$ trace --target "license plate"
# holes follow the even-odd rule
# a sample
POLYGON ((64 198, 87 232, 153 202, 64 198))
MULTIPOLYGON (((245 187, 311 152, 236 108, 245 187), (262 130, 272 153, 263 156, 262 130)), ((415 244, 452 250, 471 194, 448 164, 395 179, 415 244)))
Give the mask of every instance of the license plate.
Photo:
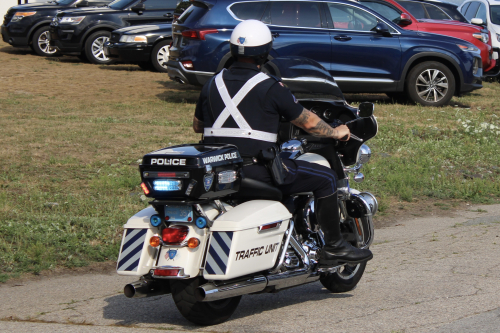
POLYGON ((169 206, 165 206, 165 215, 166 221, 171 222, 189 222, 193 221, 193 211, 191 206, 177 205, 167 205, 169 206))

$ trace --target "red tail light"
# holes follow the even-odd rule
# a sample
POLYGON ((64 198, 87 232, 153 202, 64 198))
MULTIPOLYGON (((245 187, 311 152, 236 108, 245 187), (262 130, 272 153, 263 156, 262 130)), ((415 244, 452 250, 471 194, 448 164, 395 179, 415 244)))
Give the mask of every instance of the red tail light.
POLYGON ((159 276, 177 276, 179 273, 180 269, 155 269, 154 271, 154 275, 159 276))
POLYGON ((201 30, 186 30, 182 32, 182 36, 187 38, 196 39, 205 40, 205 35, 207 34, 218 33, 218 30, 216 29, 205 29, 201 30))
POLYGON ((182 226, 176 225, 163 229, 162 234, 162 238, 165 243, 170 244, 177 244, 181 243, 185 239, 188 234, 189 230, 187 226, 182 226))

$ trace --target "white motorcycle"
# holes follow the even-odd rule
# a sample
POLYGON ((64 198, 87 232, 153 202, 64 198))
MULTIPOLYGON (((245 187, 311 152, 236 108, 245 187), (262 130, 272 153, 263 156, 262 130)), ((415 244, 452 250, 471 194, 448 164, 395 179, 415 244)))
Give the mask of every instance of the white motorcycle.
MULTIPOLYGON (((319 280, 330 292, 345 292, 353 289, 362 277, 367 263, 322 268, 318 266, 319 255, 324 244, 323 235, 314 215, 314 198, 312 193, 299 193, 283 201, 281 192, 271 185, 241 176, 242 160, 236 146, 220 144, 187 144, 157 150, 144 156, 140 168, 143 192, 152 199, 149 207, 132 216, 125 225, 116 272, 121 275, 139 276, 139 280, 125 286, 124 292, 127 297, 143 297, 171 294, 178 309, 187 320, 200 325, 211 325, 223 322, 231 316, 243 295, 274 292, 319 280)), ((287 122, 283 122, 280 127, 281 157, 302 160, 334 168, 339 178, 338 191, 342 234, 351 244, 360 248, 368 248, 373 241, 374 231, 372 218, 378 207, 376 198, 368 192, 360 192, 349 187, 349 173, 357 183, 364 179, 359 169, 370 159, 370 149, 362 143, 375 136, 378 128, 371 103, 362 103, 358 109, 349 106, 334 81, 325 69, 313 61, 302 58, 277 58, 263 66, 265 72, 279 77, 287 84, 303 106, 314 112, 334 127, 344 123, 351 129, 351 138, 348 142, 313 137, 287 122)))

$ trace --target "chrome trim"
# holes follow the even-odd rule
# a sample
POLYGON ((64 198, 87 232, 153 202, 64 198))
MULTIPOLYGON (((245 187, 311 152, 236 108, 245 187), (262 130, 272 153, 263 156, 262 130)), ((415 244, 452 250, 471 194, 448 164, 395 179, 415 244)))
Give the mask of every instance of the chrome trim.
POLYGON ((240 281, 226 284, 217 285, 213 282, 202 285, 195 290, 195 297, 197 301, 207 302, 224 299, 241 295, 263 291, 266 287, 268 282, 265 276, 257 276, 255 277, 240 281))
POLYGON ((275 228, 280 228, 282 221, 280 220, 272 222, 263 224, 258 227, 258 233, 270 231, 277 229, 275 228), (274 227, 263 230, 262 228, 265 226, 273 224, 277 224, 276 223, 278 224, 274 227))
MULTIPOLYGON (((369 196, 376 201, 375 197, 370 193, 366 192, 356 193, 351 192, 351 199, 358 200, 364 205, 367 213, 359 219, 366 219, 366 224, 368 228, 366 231, 360 223, 361 230, 362 228, 363 235, 360 235, 363 239, 365 245, 360 247, 362 249, 370 248, 368 247, 373 243, 374 237, 374 229, 372 209, 368 203, 363 196, 365 194, 369 196), (364 236, 366 232, 366 238, 364 236), (367 240, 365 243, 365 238, 367 240)), ((378 202, 376 206, 378 207, 378 202)))
POLYGON ((394 83, 395 81, 390 79, 378 78, 369 78, 349 77, 335 77, 336 82, 337 81, 341 81, 362 82, 384 83, 394 83))
POLYGON ((184 273, 184 269, 183 267, 173 266, 155 266, 150 269, 151 277, 158 279, 186 279, 190 278, 190 275, 185 275, 184 273), (179 269, 177 276, 160 276, 154 275, 154 271, 157 269, 171 269, 171 270, 175 269, 179 269))
POLYGON ((285 81, 289 81, 310 82, 315 82, 326 83, 336 87, 338 87, 338 85, 334 82, 324 79, 317 78, 311 77, 302 77, 298 78, 282 78, 282 81, 286 83, 285 81))
POLYGON ((277 289, 282 289, 298 285, 304 284, 310 275, 309 269, 297 269, 299 270, 290 271, 286 272, 267 276, 268 281, 268 286, 273 286, 277 289))
POLYGON ((287 236, 284 244, 282 248, 281 249, 281 253, 280 258, 276 265, 270 270, 271 273, 275 273, 279 271, 282 268, 285 256, 290 240, 292 232, 294 228, 294 224, 293 220, 290 219, 290 225, 288 230, 287 231, 287 236))
POLYGON ((309 258, 307 254, 304 250, 301 244, 292 236, 290 240, 290 244, 300 257, 305 266, 308 267, 310 264, 309 258))

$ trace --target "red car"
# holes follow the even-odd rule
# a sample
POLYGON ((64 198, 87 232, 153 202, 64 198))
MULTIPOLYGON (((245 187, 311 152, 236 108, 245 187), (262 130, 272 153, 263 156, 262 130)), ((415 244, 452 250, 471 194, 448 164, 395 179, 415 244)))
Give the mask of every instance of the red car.
POLYGON ((481 51, 481 55, 483 66, 483 73, 487 72, 495 66, 496 62, 492 57, 493 51, 491 43, 490 32, 482 27, 453 20, 444 11, 428 2, 400 0, 358 0, 359 3, 379 13, 405 29, 435 33, 463 39, 475 45, 481 51))

